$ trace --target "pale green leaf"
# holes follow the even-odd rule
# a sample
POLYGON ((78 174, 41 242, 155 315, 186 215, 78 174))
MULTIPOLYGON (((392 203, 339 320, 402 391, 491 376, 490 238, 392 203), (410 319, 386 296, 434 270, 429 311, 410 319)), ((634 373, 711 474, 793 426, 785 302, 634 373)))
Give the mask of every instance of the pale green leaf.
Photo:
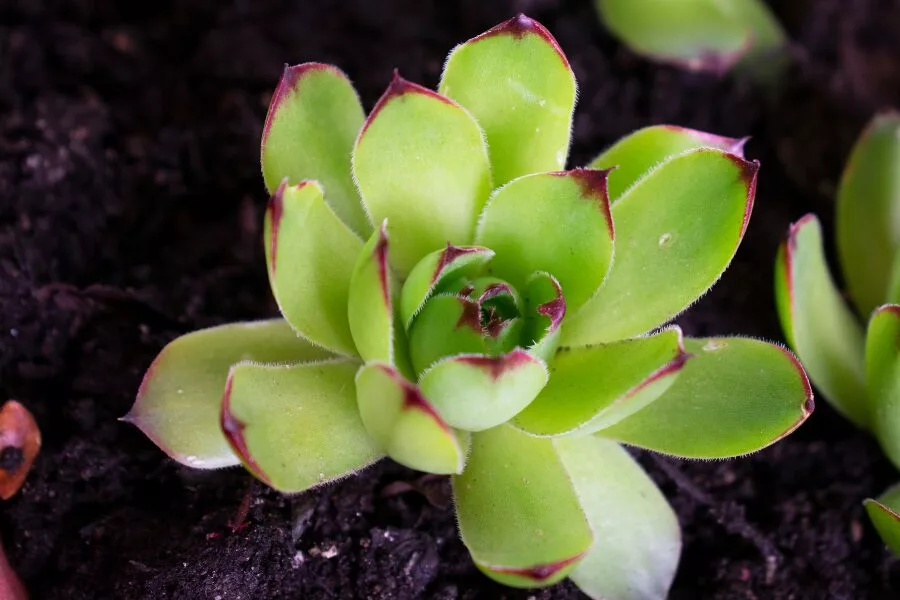
POLYGON ((334 66, 317 63, 306 63, 286 68, 272 98, 262 135, 261 150, 261 161, 264 180, 269 193, 273 194, 286 177, 289 184, 296 184, 304 180, 318 180, 325 189, 325 200, 341 220, 357 234, 364 237, 370 234, 372 226, 365 213, 350 174, 350 157, 354 142, 365 119, 364 111, 355 90, 345 74, 334 66))
POLYGON ((673 63, 690 70, 711 72, 720 74, 726 72, 744 56, 753 44, 754 34, 749 21, 741 18, 732 6, 746 2, 756 2, 760 0, 731 0, 724 2, 716 0, 595 0, 595 4, 605 25, 635 52, 659 61, 673 63))
POLYGON ((575 489, 551 440, 529 436, 507 425, 473 434, 471 452, 466 470, 453 478, 453 489, 461 537, 477 566, 495 580, 518 587, 532 587, 552 584, 564 577, 591 546, 593 537, 575 489))
POLYGON ((865 362, 870 421, 871 427, 878 438, 885 453, 896 465, 900 465, 900 348, 897 343, 900 339, 900 305, 892 304, 880 307, 874 312, 869 322, 865 344, 865 362))
POLYGON ((422 374, 418 385, 442 417, 452 426, 469 431, 480 431, 502 424, 517 414, 533 400, 547 382, 548 376, 547 367, 541 360, 520 349, 503 355, 489 356, 468 354, 449 357, 436 363, 422 374))
POLYGON ((554 276, 561 284, 569 309, 575 311, 594 294, 606 275, 612 261, 614 232, 606 186, 607 171, 576 169, 567 172, 538 174, 521 177, 500 188, 490 199, 481 218, 476 237, 477 243, 489 247, 497 253, 492 263, 492 273, 508 281, 521 290, 535 271, 544 271, 554 276))
POLYGON ((813 410, 812 391, 803 369, 793 355, 782 347, 757 340, 733 338, 685 339, 685 347, 693 356, 686 364, 674 384, 658 399, 633 415, 597 433, 610 439, 672 455, 689 458, 725 458, 757 451, 783 438, 802 424, 813 410))
POLYGON ((146 372, 133 407, 123 419, 137 426, 168 455, 180 463, 197 468, 216 468, 240 464, 220 429, 219 417, 224 389, 229 369, 235 363, 246 360, 262 362, 295 362, 330 358, 330 354, 300 338, 283 319, 230 324, 196 331, 182 336, 169 343, 155 359, 146 372))
POLYGON ((403 285, 401 293, 400 310, 401 321, 408 330, 413 319, 425 302, 441 285, 459 277, 474 277, 483 273, 494 255, 492 250, 479 247, 457 247, 448 244, 446 248, 431 253, 418 262, 403 285))
POLYGON ((554 445, 571 477, 594 534, 595 541, 586 556, 570 574, 570 578, 588 597, 600 600, 665 600, 676 571, 681 548, 681 535, 677 517, 660 491, 635 460, 619 444, 594 436, 556 438, 554 445))
POLYGON ((754 200, 758 165, 716 149, 697 149, 673 158, 640 180, 626 192, 611 209, 616 230, 616 256, 607 278, 598 292, 583 308, 568 319, 563 329, 563 345, 583 345, 608 342, 644 334, 676 316, 712 286, 728 266, 746 230, 754 200))
POLYGON ((324 201, 322 188, 315 182, 305 181, 293 186, 282 183, 271 198, 266 212, 264 224, 264 241, 270 283, 274 296, 282 314, 295 329, 310 341, 342 355, 355 356, 356 352, 347 317, 347 301, 351 275, 363 243, 341 222, 324 201))
POLYGON ((865 378, 863 330, 833 282, 825 260, 820 224, 815 216, 810 214, 805 216, 791 226, 787 240, 780 247, 776 263, 775 289, 778 312, 786 338, 791 346, 798 354, 816 386, 832 405, 859 426, 866 427, 869 422, 865 378))
POLYGON ((396 77, 369 116, 357 140, 352 159, 352 169, 367 210, 376 223, 387 219, 394 242, 391 263, 401 277, 406 277, 421 258, 447 244, 464 245, 471 242, 477 218, 492 189, 489 160, 481 129, 469 113, 452 101, 425 88, 396 77))
POLYGON ((611 203, 615 203, 625 191, 654 168, 676 156, 690 150, 702 148, 716 148, 743 157, 743 146, 747 139, 729 138, 673 125, 657 125, 638 130, 619 140, 590 163, 589 167, 596 169, 613 169, 608 175, 608 190, 611 203))
POLYGON ((536 272, 531 277, 526 286, 525 314, 526 318, 525 337, 523 341, 527 344, 528 351, 548 363, 552 360, 557 351, 561 337, 561 326, 567 311, 567 303, 564 297, 560 284, 551 274, 544 272, 536 272))
POLYGON ((870 519, 886 546, 896 555, 900 556, 900 485, 895 485, 882 494, 877 500, 866 499, 864 503, 870 519))
POLYGON ((500 186, 521 175, 564 169, 568 150, 577 89, 575 78, 568 61, 554 38, 542 25, 522 14, 457 47, 448 56, 439 89, 442 94, 458 102, 470 111, 484 130, 488 144, 495 185, 500 186))
POLYGON ((549 383, 529 406, 516 417, 515 425, 535 435, 551 436, 574 432, 585 434, 613 425, 643 408, 658 398, 674 383, 689 357, 683 348, 681 330, 674 326, 652 336, 587 347, 561 348, 552 364, 552 374, 549 383))
POLYGON ((390 366, 382 363, 370 363, 360 369, 356 377, 357 401, 360 415, 368 432, 392 459, 408 467, 436 474, 460 473, 464 468, 467 438, 465 434, 458 435, 441 417, 421 391, 390 366))
POLYGON ((382 224, 372 235, 361 251, 351 277, 347 303, 349 327, 359 355, 366 361, 380 361, 397 366, 404 374, 411 374, 404 329, 399 323, 394 307, 397 301, 398 285, 389 263, 389 243, 386 224, 382 224))
POLYGON ((875 117, 854 147, 841 180, 837 196, 836 231, 838 252, 845 280, 860 315, 867 317, 873 309, 887 301, 888 285, 895 253, 900 245, 900 113, 884 113, 875 117))
POLYGON ((249 471, 268 485, 282 492, 299 492, 324 483, 347 476, 376 461, 383 456, 377 445, 366 432, 357 410, 354 377, 359 363, 344 359, 282 366, 241 363, 231 368, 222 404, 222 428, 233 449, 249 471))

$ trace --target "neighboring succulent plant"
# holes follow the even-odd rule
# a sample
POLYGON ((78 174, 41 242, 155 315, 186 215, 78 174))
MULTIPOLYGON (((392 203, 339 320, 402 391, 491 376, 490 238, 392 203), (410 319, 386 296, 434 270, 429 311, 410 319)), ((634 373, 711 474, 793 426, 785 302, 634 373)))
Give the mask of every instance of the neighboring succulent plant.
POLYGON ((763 0, 594 0, 601 19, 611 32, 635 52, 657 61, 671 63, 689 70, 723 74, 739 64, 748 67, 755 75, 775 74, 782 62, 782 52, 787 42, 784 31, 763 0))
POLYGON ((297 492, 350 475, 385 456, 418 470, 451 475, 461 535, 478 567, 497 581, 516 586, 546 586, 568 575, 590 596, 612 600, 664 597, 674 574, 681 545, 678 521, 658 489, 618 442, 688 458, 723 458, 755 451, 793 431, 813 409, 808 380, 793 355, 777 346, 745 338, 684 339, 678 326, 661 327, 702 295, 728 266, 745 232, 753 203, 758 165, 742 159, 742 142, 676 127, 651 127, 624 138, 587 167, 565 171, 577 86, 569 63, 551 35, 539 24, 521 15, 452 50, 437 93, 396 76, 367 119, 347 76, 333 66, 309 63, 286 69, 271 103, 262 138, 262 168, 271 199, 265 219, 265 248, 271 285, 284 319, 228 325, 188 334, 170 343, 150 366, 128 419, 174 458, 192 467, 211 468, 240 464, 278 491, 297 492))
MULTIPOLYGON (((875 436, 890 459, 900 468, 900 281, 900 114, 887 113, 876 116, 854 147, 839 186, 836 208, 836 232, 839 263, 857 314, 848 306, 830 275, 825 256, 820 223, 812 213, 805 216, 791 226, 786 242, 781 246, 776 265, 776 287, 778 311, 788 341, 800 357, 821 393, 840 413, 875 436), (865 333, 859 317, 869 319, 865 333)), ((894 487, 877 500, 865 501, 870 517, 887 544, 900 555, 900 487, 894 487)))

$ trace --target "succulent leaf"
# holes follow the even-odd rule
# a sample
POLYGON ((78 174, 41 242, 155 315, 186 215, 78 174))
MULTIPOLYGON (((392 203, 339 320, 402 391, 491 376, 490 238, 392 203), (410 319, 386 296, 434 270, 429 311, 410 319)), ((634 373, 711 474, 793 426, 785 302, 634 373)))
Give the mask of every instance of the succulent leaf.
POLYGON ((565 56, 554 38, 542 25, 522 14, 453 49, 448 58, 439 88, 442 94, 456 101, 470 111, 484 130, 487 139, 495 185, 500 186, 522 175, 564 169, 568 150, 577 88, 574 74, 565 56))
POLYGON ((673 125, 658 125, 644 128, 634 132, 616 142, 590 163, 589 167, 595 169, 610 169, 608 180, 608 189, 610 200, 614 205, 625 191, 659 165, 687 151, 702 148, 714 148, 729 152, 743 158, 743 147, 747 139, 729 138, 673 125))
POLYGON ((349 327, 357 350, 364 361, 380 361, 397 366, 404 373, 411 374, 404 329, 399 325, 397 315, 394 309, 398 292, 398 284, 389 263, 389 243, 386 222, 372 234, 359 255, 350 282, 347 302, 349 327))
POLYGON ((298 492, 351 474, 375 462, 383 456, 375 441, 367 435, 356 406, 354 377, 359 364, 344 358, 329 361, 288 365, 263 365, 252 363, 241 363, 233 366, 229 374, 221 407, 221 427, 232 448, 249 471, 268 485, 283 492, 298 492))
POLYGON ((263 362, 296 362, 332 358, 330 353, 298 337, 285 320, 275 320, 230 324, 196 331, 182 336, 169 343, 154 360, 145 374, 134 404, 123 420, 132 423, 174 460, 191 467, 209 469, 237 465, 240 461, 233 453, 219 426, 219 416, 223 392, 230 367, 237 362, 248 360, 263 362))
POLYGON ((900 246, 900 228, 898 218, 900 214, 900 113, 883 113, 875 117, 854 147, 841 180, 837 197, 836 229, 838 252, 844 277, 859 314, 866 317, 878 306, 888 301, 887 293, 894 256, 900 246))
MULTIPOLYGON (((616 258, 600 290, 581 310, 568 319, 564 328, 562 344, 572 346, 609 342, 644 334, 676 316, 713 285, 730 263, 745 232, 754 202, 758 164, 719 150, 706 148, 690 151, 671 159, 638 181, 611 208, 618 238, 616 258)), ((566 282, 561 280, 567 297, 566 282)))
POLYGON ((553 362, 553 376, 535 400, 516 417, 515 425, 534 435, 555 436, 574 432, 585 434, 613 425, 640 410, 661 396, 673 384, 689 358, 683 347, 681 329, 674 327, 651 336, 587 347, 561 348, 553 362))
POLYGON ((396 233, 391 262, 400 276, 404 278, 421 258, 447 244, 464 245, 471 242, 477 218, 492 189, 489 160, 481 129, 469 113, 454 102, 434 92, 394 75, 394 79, 369 116, 358 137, 352 156, 352 167, 365 207, 376 223, 388 219, 391 234, 396 233))
POLYGON ((576 490, 551 440, 529 436, 507 425, 472 434, 472 449, 466 470, 453 478, 453 488, 461 536, 478 567, 490 577, 504 584, 519 587, 534 587, 552 584, 564 577, 591 546, 593 537, 576 490))
POLYGON ((461 473, 464 467, 467 444, 467 434, 457 434, 438 413, 421 391, 390 366, 382 363, 369 363, 360 369, 356 377, 357 403, 362 420, 368 432, 392 459, 411 468, 438 474, 461 473))
POLYGON ((784 34, 776 19, 760 0, 731 0, 724 2, 713 0, 682 0, 675 2, 664 0, 594 0, 604 24, 634 51, 653 59, 674 64, 691 71, 706 71, 722 75, 746 56, 753 59, 763 58, 785 44, 784 34))
POLYGON ((817 387, 832 405, 858 426, 866 427, 870 421, 866 398, 864 353, 865 347, 862 328, 841 296, 832 279, 826 263, 819 220, 809 213, 791 226, 787 240, 781 245, 776 262, 775 286, 777 307, 783 330, 790 345, 797 352, 817 387))
POLYGON ((656 401, 629 417, 612 426, 599 431, 597 435, 639 447, 685 458, 725 458, 757 451, 783 438, 802 424, 814 409, 812 390, 801 365, 790 352, 779 346, 747 338, 714 338, 685 339, 685 347, 693 356, 686 364, 674 384, 656 401))
POLYGON ((897 343, 900 338, 900 305, 892 304, 880 307, 874 312, 869 322, 865 343, 865 357, 866 379, 868 394, 870 423, 885 453, 896 465, 900 465, 900 348, 897 343))
POLYGON ((900 485, 895 485, 887 490, 877 499, 865 499, 864 504, 871 521, 885 544, 896 555, 900 555, 900 485))
POLYGON ((593 295, 604 279, 612 261, 614 232, 606 186, 607 171, 575 169, 570 171, 523 176, 500 188, 490 199, 481 218, 476 236, 477 243, 487 246, 497 253, 492 263, 492 272, 522 290, 534 271, 544 271, 553 275, 561 284, 570 310, 575 311, 593 295))
POLYGON ((420 388, 439 413, 450 425, 466 431, 481 431, 503 424, 517 414, 535 398, 548 381, 548 371, 544 362, 520 348, 509 353, 496 356, 475 355, 471 354, 452 356, 438 362, 424 372, 419 381, 420 388))
POLYGON ((561 326, 567 311, 567 303, 559 283, 553 276, 545 272, 535 272, 529 280, 526 287, 526 320, 525 339, 528 344, 528 351, 546 362, 550 362, 556 354, 561 336, 561 326))
POLYGON ((357 356, 347 316, 347 302, 350 280, 357 258, 363 246, 361 241, 335 214, 325 202, 322 189, 316 182, 304 181, 294 186, 283 183, 277 189, 269 202, 264 221, 264 238, 270 285, 283 317, 304 337, 333 352, 347 356, 357 356))
POLYGON ((359 97, 346 75, 334 66, 318 63, 305 63, 294 66, 287 66, 271 100, 263 132, 261 146, 261 161, 264 180, 270 194, 274 194, 286 177, 291 186, 305 180, 318 180, 325 189, 325 200, 343 222, 360 237, 367 237, 372 232, 372 226, 364 211, 357 191, 351 177, 349 157, 365 116, 359 97))
POLYGON ((481 247, 458 247, 448 244, 446 248, 431 253, 418 262, 401 288, 400 315, 403 324, 408 329, 413 319, 430 296, 448 282, 460 277, 475 277, 483 273, 494 255, 492 250, 481 247))
POLYGON ((681 549, 681 535, 677 517, 663 495, 636 461, 619 444, 594 436, 556 438, 553 443, 571 478, 594 534, 595 542, 583 559, 570 574, 570 578, 588 597, 606 600, 665 600, 676 570, 681 549))
POLYGON ((481 312, 479 303, 464 297, 451 294, 443 294, 431 298, 414 321, 409 333, 409 352, 415 372, 419 375, 443 357, 466 353, 481 354, 487 351, 485 340, 486 335, 481 323, 481 312))

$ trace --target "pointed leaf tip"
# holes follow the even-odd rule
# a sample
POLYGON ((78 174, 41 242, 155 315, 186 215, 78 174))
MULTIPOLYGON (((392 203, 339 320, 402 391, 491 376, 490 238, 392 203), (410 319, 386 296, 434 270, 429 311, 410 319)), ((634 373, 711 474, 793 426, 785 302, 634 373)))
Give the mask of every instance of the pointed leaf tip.
POLYGON ((545 40, 556 52, 566 68, 571 68, 568 59, 555 38, 541 23, 521 13, 516 16, 504 22, 497 25, 485 32, 473 38, 470 42, 475 42, 493 37, 508 35, 518 40, 529 34, 537 35, 545 40))
POLYGON ((261 147, 265 147, 275 116, 289 95, 295 91, 304 77, 309 74, 318 71, 331 71, 341 77, 346 78, 345 74, 339 69, 333 65, 315 62, 308 62, 295 65, 285 64, 283 72, 278 84, 271 98, 263 129, 261 147))
POLYGON ((419 94, 427 96, 453 106, 458 107, 458 105, 450 99, 426 87, 403 78, 399 73, 399 69, 395 68, 393 71, 391 80, 386 90, 378 100, 367 118, 360 131, 357 145, 369 128, 372 123, 390 101, 408 94, 419 94))
POLYGON ((752 212, 755 201, 758 173, 760 168, 760 164, 759 160, 747 161, 740 155, 726 152, 726 156, 732 160, 740 168, 740 177, 746 187, 747 199, 739 237, 742 238, 746 232, 752 212))
POLYGON ((616 167, 605 169, 577 168, 564 172, 559 172, 559 176, 571 175, 581 188, 581 193, 584 198, 596 201, 606 220, 610 238, 615 240, 615 234, 608 189, 608 176, 616 167))

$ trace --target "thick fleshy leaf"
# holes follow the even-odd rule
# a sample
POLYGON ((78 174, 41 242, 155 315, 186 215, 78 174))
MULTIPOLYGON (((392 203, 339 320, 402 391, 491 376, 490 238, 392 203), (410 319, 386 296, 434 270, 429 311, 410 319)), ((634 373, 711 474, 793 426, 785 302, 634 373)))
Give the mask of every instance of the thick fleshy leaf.
POLYGON ((895 485, 882 494, 877 500, 866 499, 864 503, 870 519, 886 546, 896 555, 900 555, 900 485, 895 485))
POLYGON ((599 170, 575 169, 567 172, 535 174, 516 179, 497 191, 490 199, 479 224, 476 240, 498 253, 492 263, 492 272, 522 290, 534 271, 544 271, 553 275, 561 284, 569 309, 575 311, 593 295, 605 277, 613 256, 614 232, 606 186, 607 172, 599 170))
POLYGON ((354 142, 365 119, 365 114, 355 90, 346 75, 334 66, 318 63, 306 63, 286 68, 272 98, 262 135, 261 150, 261 161, 264 180, 269 193, 273 194, 286 177, 289 184, 296 184, 304 180, 318 180, 325 189, 325 200, 341 220, 357 234, 364 237, 370 234, 372 226, 365 213, 350 174, 350 157, 354 142))
POLYGON ((608 600, 664 600, 675 574, 681 550, 681 535, 677 517, 663 495, 636 461, 619 444, 594 436, 556 438, 554 444, 571 477, 594 534, 595 543, 569 576, 589 598, 608 600))
POLYGON ((352 168, 367 211, 376 223, 388 219, 391 234, 395 234, 391 262, 401 276, 406 276, 422 257, 449 244, 464 245, 471 242, 477 218, 492 189, 489 160, 481 129, 469 113, 454 102, 430 90, 407 81, 396 75, 392 82, 369 116, 357 140, 353 155, 352 168))
POLYGON ((838 190, 836 225, 837 245, 843 273, 849 289, 860 315, 867 317, 875 307, 887 301, 887 291, 894 255, 900 245, 900 180, 900 113, 883 113, 875 118, 857 142, 847 164, 838 190))
POLYGON ((547 366, 542 361, 523 350, 519 349, 499 356, 467 355, 450 357, 438 362, 423 373, 419 382, 420 388, 442 417, 452 426, 469 431, 481 431, 504 423, 517 414, 535 398, 548 380, 547 366))
POLYGON ((897 343, 900 338, 900 305, 893 304, 879 307, 873 314, 869 322, 865 344, 865 361, 870 421, 871 427, 878 438, 885 453, 896 465, 900 465, 900 348, 897 343))
POLYGON ((487 334, 482 327, 479 303, 467 298, 451 294, 441 294, 430 299, 415 320, 409 332, 409 353, 415 373, 420 374, 443 357, 461 354, 483 354, 486 350, 485 338, 487 334))
POLYGON ((708 0, 594 0, 604 24, 634 51, 658 61, 673 63, 686 69, 722 74, 744 58, 752 50, 759 57, 784 44, 784 36, 777 22, 760 0, 731 0, 724 2, 708 0))
POLYGON ((685 339, 685 347, 693 356, 685 365, 676 381, 659 399, 633 415, 597 433, 610 439, 672 455, 690 458, 725 458, 757 451, 781 439, 799 427, 811 413, 814 405, 812 391, 802 367, 795 357, 784 348, 757 340, 733 337, 685 339))
POLYGON ((869 418, 866 398, 863 333, 862 328, 836 288, 825 261, 820 224, 814 215, 808 214, 791 226, 787 240, 781 246, 777 257, 775 282, 778 313, 787 340, 800 357, 816 386, 833 406, 859 426, 867 426, 869 418))
POLYGON ((448 244, 446 248, 433 252, 417 263, 402 287, 400 306, 401 321, 407 329, 415 316, 427 300, 441 285, 459 277, 474 277, 483 273, 494 255, 492 250, 481 247, 457 247, 448 244))
POLYGON ((577 87, 574 74, 565 56, 553 36, 539 23, 523 15, 518 15, 454 49, 447 60, 439 89, 442 94, 458 102, 470 111, 483 129, 487 139, 496 187, 522 175, 564 169, 568 151, 577 87))
POLYGON ((361 418, 368 432, 392 459, 411 468, 438 474, 461 473, 465 464, 466 435, 458 435, 441 417, 429 401, 416 386, 408 381, 388 364, 370 363, 360 369, 356 377, 357 401, 361 418))
POLYGON ((285 320, 278 319, 254 322, 230 324, 196 331, 182 336, 169 343, 159 354, 147 370, 130 413, 121 419, 135 425, 167 454, 180 463, 196 468, 218 468, 240 464, 219 427, 220 406, 229 368, 235 363, 246 360, 283 363, 326 359, 333 355, 298 337, 285 320))
POLYGON ((535 435, 552 436, 573 432, 584 434, 613 425, 640 410, 661 396, 675 381, 689 357, 683 348, 681 330, 675 327, 648 337, 626 340, 604 345, 560 349, 552 363, 553 373, 549 383, 538 396, 515 420, 515 425, 535 435))
POLYGON ((466 471, 453 478, 453 488, 461 537, 479 568, 492 578, 505 584, 520 587, 549 585, 564 577, 591 546, 593 537, 574 486, 551 440, 529 436, 507 424, 472 435, 472 449, 466 471))
POLYGON ((559 283, 553 276, 545 272, 536 272, 529 280, 526 286, 526 299, 525 303, 526 315, 525 341, 528 345, 528 351, 548 363, 552 360, 557 351, 561 337, 561 326, 567 311, 567 303, 559 283))
POLYGON ((248 470, 268 485, 282 492, 298 492, 351 474, 378 460, 383 455, 374 440, 367 434, 357 410, 354 377, 359 363, 343 359, 283 366, 242 363, 233 366, 229 374, 221 409, 221 427, 231 446, 248 470))
POLYGON ((613 204, 621 197, 623 193, 641 178, 664 162, 687 151, 702 148, 715 148, 732 153, 743 158, 743 147, 747 139, 729 138, 673 125, 658 125, 644 128, 634 132, 618 141, 590 163, 589 167, 596 169, 611 169, 608 178, 608 189, 610 200, 613 204))
MULTIPOLYGON (((758 163, 750 163, 735 155, 714 149, 698 149, 672 158, 631 187, 611 209, 617 237, 615 260, 601 289, 581 310, 568 319, 563 330, 563 345, 583 345, 608 342, 638 336, 659 326, 676 316, 713 285, 731 261, 747 227, 754 200, 758 163)), ((561 281, 567 297, 566 283, 561 281)))
POLYGON ((389 244, 386 222, 374 232, 361 251, 351 277, 347 303, 349 327, 358 353, 366 361, 382 361, 396 366, 405 374, 411 374, 404 329, 399 323, 394 308, 398 295, 398 284, 389 263, 389 244))
POLYGON ((282 183, 271 198, 265 215, 264 239, 270 284, 277 303, 283 316, 302 336, 327 349, 346 356, 356 356, 356 350, 347 317, 347 301, 351 275, 363 245, 361 241, 341 222, 324 201, 323 190, 316 182, 305 181, 293 186, 282 183))

